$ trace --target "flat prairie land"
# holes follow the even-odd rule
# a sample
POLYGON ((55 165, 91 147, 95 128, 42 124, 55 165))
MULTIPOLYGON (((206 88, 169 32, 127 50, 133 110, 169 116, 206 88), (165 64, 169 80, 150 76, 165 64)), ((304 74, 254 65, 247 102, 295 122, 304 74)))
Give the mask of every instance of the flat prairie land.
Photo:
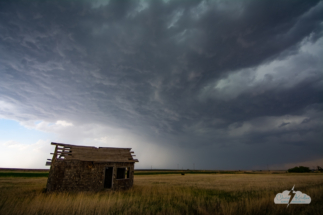
POLYGON ((0 178, 0 214, 117 214, 215 214, 253 214, 257 215, 264 214, 323 214, 323 173, 295 174, 189 174, 183 175, 177 174, 171 174, 135 175, 134 186, 131 190, 121 191, 50 193, 43 193, 47 181, 47 177, 12 177, 8 175, 0 178), (274 204, 275 194, 291 189, 295 184, 295 190, 305 193, 310 196, 312 200, 310 204, 298 205, 292 204, 287 208, 286 204, 278 205, 274 204))

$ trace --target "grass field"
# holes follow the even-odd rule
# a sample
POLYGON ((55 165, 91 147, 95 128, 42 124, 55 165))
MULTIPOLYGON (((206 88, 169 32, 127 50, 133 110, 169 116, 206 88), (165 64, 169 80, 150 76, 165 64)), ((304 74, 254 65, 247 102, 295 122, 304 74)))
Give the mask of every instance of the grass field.
POLYGON ((135 175, 135 184, 132 189, 125 191, 86 192, 76 193, 56 193, 48 194, 42 192, 48 179, 40 175, 16 177, 0 174, 0 214, 125 214, 258 214, 323 214, 323 173, 297 174, 187 174, 183 176, 178 174, 167 174, 135 175), (274 205, 274 198, 277 193, 286 190, 290 190, 295 183, 295 189, 307 194, 311 197, 312 201, 310 205, 291 205, 286 209, 286 205, 274 205))

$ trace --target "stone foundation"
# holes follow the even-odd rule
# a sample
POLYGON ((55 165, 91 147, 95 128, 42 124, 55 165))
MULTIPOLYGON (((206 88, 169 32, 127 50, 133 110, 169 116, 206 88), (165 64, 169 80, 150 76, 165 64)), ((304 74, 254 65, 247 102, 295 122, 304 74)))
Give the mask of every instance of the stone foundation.
POLYGON ((47 192, 58 191, 99 191, 109 189, 104 187, 105 175, 105 169, 108 167, 113 167, 112 184, 111 190, 124 189, 128 189, 133 186, 134 170, 134 162, 92 162, 88 161, 66 160, 56 160, 52 163, 49 175, 47 185, 47 192), (129 168, 129 178, 123 179, 117 179, 117 168, 129 168))

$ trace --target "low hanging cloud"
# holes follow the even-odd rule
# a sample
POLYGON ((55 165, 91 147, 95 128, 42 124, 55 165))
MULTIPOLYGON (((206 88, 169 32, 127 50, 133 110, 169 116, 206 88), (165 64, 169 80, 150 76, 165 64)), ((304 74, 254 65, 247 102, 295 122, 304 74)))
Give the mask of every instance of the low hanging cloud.
POLYGON ((267 91, 274 91, 290 89, 298 86, 305 82, 312 85, 315 88, 321 88, 323 81, 323 69, 322 71, 323 63, 321 57, 323 54, 323 38, 321 38, 314 43, 310 42, 311 35, 300 42, 298 51, 288 56, 282 56, 282 59, 278 58, 272 61, 254 68, 248 68, 232 72, 225 78, 216 81, 216 83, 205 86, 201 93, 201 97, 207 96, 213 98, 224 100, 229 100, 237 98, 241 94, 255 95, 260 95, 267 91))

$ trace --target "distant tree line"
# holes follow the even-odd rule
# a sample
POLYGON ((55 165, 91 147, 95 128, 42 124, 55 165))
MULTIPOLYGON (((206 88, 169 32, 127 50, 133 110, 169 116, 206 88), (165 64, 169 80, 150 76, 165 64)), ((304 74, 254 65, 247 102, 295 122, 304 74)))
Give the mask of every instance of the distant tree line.
POLYGON ((299 166, 300 167, 296 167, 289 169, 288 168, 288 172, 293 173, 300 173, 311 172, 310 168, 309 167, 299 166))

